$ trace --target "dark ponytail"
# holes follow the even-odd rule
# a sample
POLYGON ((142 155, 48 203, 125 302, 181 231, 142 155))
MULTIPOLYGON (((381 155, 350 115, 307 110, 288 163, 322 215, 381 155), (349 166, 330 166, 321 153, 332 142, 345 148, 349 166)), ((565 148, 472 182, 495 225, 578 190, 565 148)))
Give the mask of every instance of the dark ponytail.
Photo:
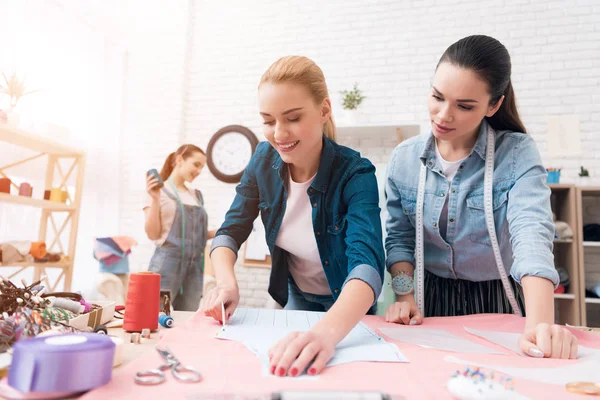
POLYGON ((515 96, 511 81, 511 63, 510 56, 505 46, 497 40, 491 37, 483 35, 472 35, 464 38, 451 45, 444 53, 439 61, 438 66, 444 61, 462 68, 473 70, 481 79, 487 83, 491 98, 490 105, 494 105, 504 96, 503 103, 494 115, 486 119, 492 128, 496 130, 505 130, 526 133, 525 128, 520 118, 516 104, 515 96))
POLYGON ((160 176, 163 181, 165 181, 169 178, 172 173, 175 166, 177 156, 181 155, 184 160, 186 159, 195 153, 198 152, 205 155, 205 152, 200 148, 192 144, 187 144, 179 147, 177 151, 170 154, 165 161, 162 168, 160 172, 160 176))

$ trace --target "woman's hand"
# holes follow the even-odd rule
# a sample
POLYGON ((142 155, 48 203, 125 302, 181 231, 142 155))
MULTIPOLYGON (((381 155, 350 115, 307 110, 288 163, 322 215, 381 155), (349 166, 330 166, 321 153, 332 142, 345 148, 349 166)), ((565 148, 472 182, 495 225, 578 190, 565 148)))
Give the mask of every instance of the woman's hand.
POLYGON ((519 339, 519 346, 524 353, 532 357, 543 358, 577 359, 578 353, 578 339, 568 330, 564 327, 559 325, 543 323, 538 323, 535 327, 526 329, 519 339))
POLYGON ((240 298, 238 284, 232 284, 230 285, 218 285, 207 293, 203 298, 200 305, 200 311, 203 312, 206 316, 210 316, 222 323, 226 322, 230 317, 238 306, 240 298), (222 315, 222 304, 224 305, 225 311, 225 316, 222 315))
POLYGON ((314 375, 319 374, 325 367, 326 364, 333 355, 336 343, 334 343, 322 333, 311 331, 306 332, 293 332, 281 340, 270 349, 268 354, 270 359, 270 371, 272 375, 283 376, 288 375, 294 377, 303 373, 308 367, 308 375, 314 375))
POLYGON ((151 196, 153 200, 158 200, 160 196, 160 186, 159 182, 157 178, 150 174, 149 173, 146 177, 146 187, 147 193, 151 196))
POLYGON ((421 324, 423 320, 423 317, 421 313, 418 309, 415 301, 411 296, 412 300, 398 301, 390 305, 386 311, 385 317, 385 321, 407 325, 414 325, 421 324))

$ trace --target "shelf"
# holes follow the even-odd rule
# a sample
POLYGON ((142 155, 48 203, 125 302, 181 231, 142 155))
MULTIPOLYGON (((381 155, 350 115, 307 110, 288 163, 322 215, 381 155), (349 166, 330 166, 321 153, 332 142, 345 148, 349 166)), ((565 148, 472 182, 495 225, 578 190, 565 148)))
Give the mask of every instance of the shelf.
POLYGON ((566 190, 574 188, 574 184, 548 184, 549 188, 553 190, 566 190))
POLYGON ((559 244, 569 244, 573 243, 573 240, 569 239, 565 240, 560 239, 556 239, 555 241, 554 239, 554 243, 559 244))
POLYGON ((584 241, 583 244, 584 247, 600 247, 600 242, 592 241, 584 241))
POLYGON ((559 293, 561 294, 555 293, 554 296, 555 299, 562 299, 569 300, 573 300, 575 299, 575 295, 574 294, 564 293, 559 293))
POLYGON ((36 199, 24 196, 12 195, 5 193, 0 193, 0 202, 16 204, 34 207, 52 211, 73 211, 77 208, 73 205, 70 205, 63 203, 40 199, 36 199))
POLYGON ((600 304, 600 298, 591 298, 587 297, 585 300, 586 303, 595 304, 600 304))
POLYGON ((83 151, 79 149, 59 143, 51 139, 45 138, 5 124, 0 124, 0 142, 6 142, 41 153, 49 154, 66 157, 74 157, 84 155, 83 151))
POLYGON ((64 268, 70 266, 70 261, 62 261, 60 262, 22 262, 12 263, 6 264, 0 263, 0 267, 36 267, 59 268, 64 268))

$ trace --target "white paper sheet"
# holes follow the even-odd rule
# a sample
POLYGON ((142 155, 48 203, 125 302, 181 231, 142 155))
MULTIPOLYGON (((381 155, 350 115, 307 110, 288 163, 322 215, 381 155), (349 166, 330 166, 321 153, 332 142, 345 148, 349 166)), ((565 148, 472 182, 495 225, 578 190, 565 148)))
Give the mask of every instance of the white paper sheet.
POLYGON ((414 327, 405 327, 399 326, 391 328, 381 328, 380 331, 384 334, 396 340, 406 343, 413 344, 425 347, 448 351, 464 353, 493 354, 505 354, 452 334, 443 330, 414 327))
MULTIPOLYGON (((264 368, 269 363, 268 350, 279 340, 294 331, 307 331, 319 321, 326 313, 320 312, 299 311, 266 309, 238 308, 225 327, 221 328, 217 333, 216 338, 241 342, 258 356, 264 368)), ((361 322, 336 346, 335 354, 326 365, 329 366, 358 361, 391 362, 409 362, 395 345, 386 341, 361 322)))
MULTIPOLYGON (((522 356, 527 356, 520 348, 518 342, 520 335, 519 333, 513 333, 479 330, 465 327, 465 330, 469 333, 482 338, 506 348, 522 356)), ((578 350, 578 359, 591 359, 600 362, 600 350, 579 345, 578 350)))
POLYGON ((544 368, 527 368, 502 366, 479 363, 464 360, 449 355, 444 358, 445 361, 466 366, 471 366, 491 369, 512 376, 516 378, 530 380, 553 385, 564 385, 570 382, 596 382, 600 380, 600 363, 594 360, 589 360, 580 362, 573 360, 570 365, 558 367, 544 368))
POLYGON ((576 156, 582 154, 580 127, 579 118, 575 115, 563 115, 548 117, 547 145, 550 157, 557 157, 576 156))

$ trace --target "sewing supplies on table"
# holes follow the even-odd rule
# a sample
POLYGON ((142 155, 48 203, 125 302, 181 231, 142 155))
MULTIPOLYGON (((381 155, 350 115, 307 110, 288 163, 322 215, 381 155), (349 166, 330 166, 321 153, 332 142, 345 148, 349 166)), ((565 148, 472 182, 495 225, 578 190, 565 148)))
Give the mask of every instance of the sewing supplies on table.
POLYGON ((152 330, 158 330, 160 283, 160 274, 149 272, 131 273, 130 276, 125 308, 126 310, 124 317, 123 324, 123 329, 128 332, 140 332, 145 328, 152 330))
POLYGON ((130 339, 130 343, 136 344, 140 344, 141 342, 141 334, 137 332, 135 332, 131 334, 130 339))
POLYGON ((166 328, 171 328, 174 324, 174 319, 170 316, 163 313, 162 312, 159 316, 159 321, 160 325, 166 328))
POLYGON ((567 391, 573 393, 585 395, 600 396, 600 383, 588 382, 572 382, 565 385, 567 391))
POLYGON ((527 399, 515 391, 512 378, 494 372, 486 373, 479 368, 471 368, 467 367, 464 371, 456 371, 447 383, 447 388, 454 398, 462 400, 492 399, 527 399))
POLYGON ((161 365, 157 369, 145 370, 137 372, 134 378, 135 383, 141 385, 155 385, 163 383, 166 379, 165 371, 170 370, 174 378, 178 381, 184 383, 196 383, 202 381, 202 376, 200 372, 191 367, 183 366, 168 348, 162 349, 158 347, 156 349, 166 363, 161 365))
POLYGON ((107 383, 111 380, 116 345, 109 336, 83 333, 81 334, 69 334, 35 338, 17 342, 13 347, 13 353, 12 362, 9 368, 8 381, 9 386, 24 393, 33 392, 53 392, 76 393, 86 391, 107 383))
POLYGON ((149 339, 151 338, 151 333, 150 329, 146 328, 144 328, 143 330, 142 328, 141 336, 142 338, 149 339))

